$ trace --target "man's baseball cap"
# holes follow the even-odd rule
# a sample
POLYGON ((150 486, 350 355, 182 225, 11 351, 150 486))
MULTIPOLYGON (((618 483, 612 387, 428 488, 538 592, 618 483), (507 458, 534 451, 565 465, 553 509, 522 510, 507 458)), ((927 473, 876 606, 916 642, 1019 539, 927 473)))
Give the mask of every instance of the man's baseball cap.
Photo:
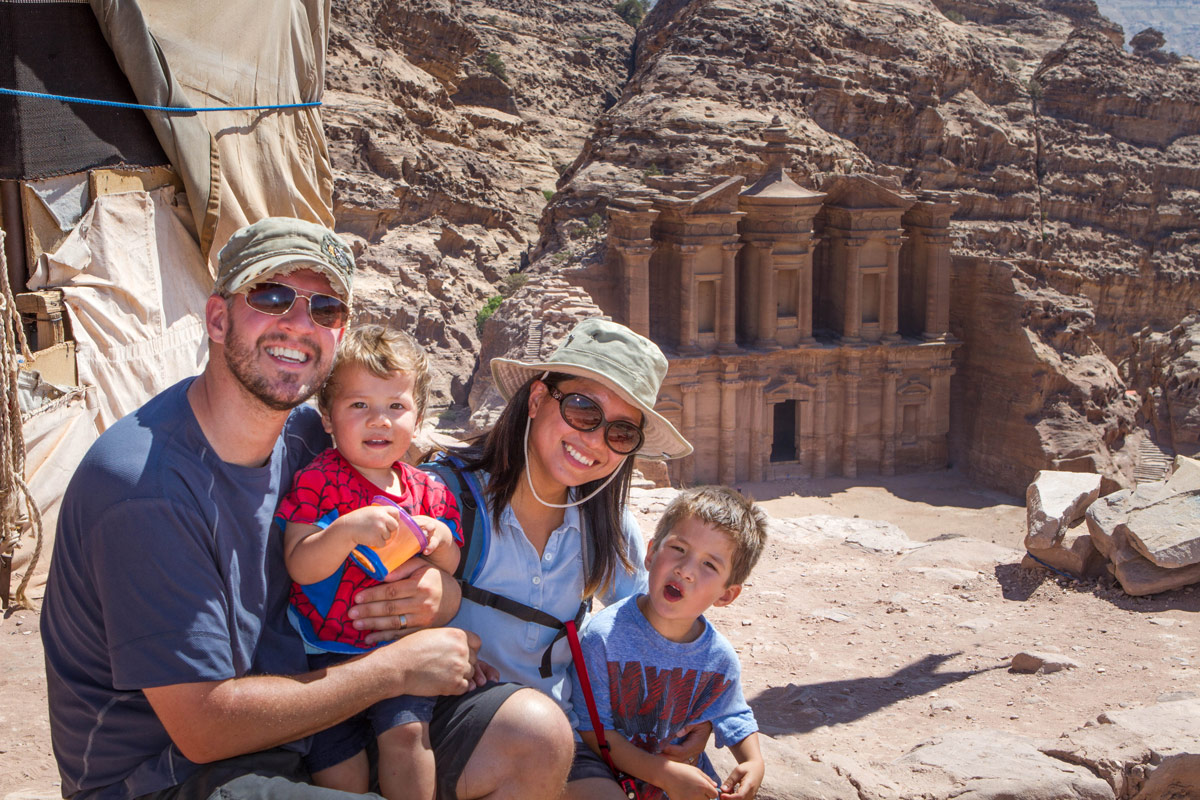
POLYGON ((351 298, 355 263, 351 250, 341 238, 324 226, 295 218, 268 217, 239 229, 218 253, 218 275, 214 288, 215 292, 233 293, 245 286, 276 274, 284 274, 300 269, 310 269, 323 275, 328 279, 334 292, 348 302, 351 298))

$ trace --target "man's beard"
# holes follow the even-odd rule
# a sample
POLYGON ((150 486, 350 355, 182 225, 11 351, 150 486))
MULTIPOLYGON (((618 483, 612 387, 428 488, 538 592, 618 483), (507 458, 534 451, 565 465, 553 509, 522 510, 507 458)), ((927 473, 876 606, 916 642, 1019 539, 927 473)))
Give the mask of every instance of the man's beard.
POLYGON ((315 393, 328 373, 328 368, 322 371, 318 368, 323 360, 323 351, 317 343, 308 338, 301 340, 313 353, 313 362, 319 376, 306 383, 300 375, 285 372, 274 382, 261 372, 260 366, 255 361, 259 350, 264 351, 271 341, 265 337, 253 344, 242 341, 231 313, 229 317, 229 327, 224 347, 225 361, 232 374, 245 389, 268 408, 275 411, 287 411, 303 403, 315 393))

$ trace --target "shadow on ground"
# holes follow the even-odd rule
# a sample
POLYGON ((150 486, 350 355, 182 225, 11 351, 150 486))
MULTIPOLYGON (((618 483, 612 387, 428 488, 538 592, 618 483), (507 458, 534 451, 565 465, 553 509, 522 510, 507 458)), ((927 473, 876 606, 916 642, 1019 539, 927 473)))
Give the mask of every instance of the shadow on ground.
POLYGON ((968 509, 985 509, 1003 505, 1024 506, 1024 501, 1006 494, 974 485, 957 470, 949 469, 885 477, 869 476, 854 478, 831 477, 825 478, 801 478, 759 483, 739 482, 738 487, 758 500, 771 500, 792 495, 820 498, 831 498, 855 488, 864 487, 883 488, 898 498, 937 507, 950 507, 968 509))
POLYGON ((940 666, 962 652, 945 654, 930 654, 886 676, 860 678, 802 685, 794 684, 769 688, 749 700, 761 728, 767 733, 778 735, 808 732, 818 727, 849 723, 905 699, 935 691, 943 687, 995 669, 1005 668, 1007 664, 972 670, 937 672, 940 666))
POLYGON ((1159 613, 1171 610, 1200 612, 1200 590, 1189 587, 1147 596, 1137 597, 1126 594, 1114 578, 1107 576, 1091 580, 1080 580, 1063 577, 1044 569, 1029 569, 1015 563, 996 565, 994 573, 1006 600, 1024 602, 1034 598, 1040 590, 1055 589, 1090 594, 1120 609, 1137 613, 1159 613))

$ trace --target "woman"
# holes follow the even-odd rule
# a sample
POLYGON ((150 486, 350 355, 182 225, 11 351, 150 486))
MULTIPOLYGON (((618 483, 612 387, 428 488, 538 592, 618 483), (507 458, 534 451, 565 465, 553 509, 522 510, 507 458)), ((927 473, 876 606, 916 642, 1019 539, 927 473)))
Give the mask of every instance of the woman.
MULTIPOLYGON (((542 611, 560 621, 575 618, 582 598, 596 596, 606 603, 646 589, 644 539, 627 505, 634 454, 651 458, 677 458, 689 455, 693 448, 653 407, 668 365, 658 346, 617 323, 591 318, 578 324, 559 348, 544 362, 527 363, 495 358, 491 368, 496 385, 508 403, 495 427, 477 444, 456 454, 483 488, 488 500, 492 534, 472 585, 542 611)), ((565 641, 556 641, 556 631, 473 601, 468 589, 452 625, 477 632, 483 640, 479 658, 497 668, 501 679, 541 688, 571 715, 570 651, 565 641)), ((598 797, 613 787, 606 767, 585 748, 575 757, 567 797, 598 797)), ((681 759, 703 750, 707 728, 688 740, 680 751, 681 759)))

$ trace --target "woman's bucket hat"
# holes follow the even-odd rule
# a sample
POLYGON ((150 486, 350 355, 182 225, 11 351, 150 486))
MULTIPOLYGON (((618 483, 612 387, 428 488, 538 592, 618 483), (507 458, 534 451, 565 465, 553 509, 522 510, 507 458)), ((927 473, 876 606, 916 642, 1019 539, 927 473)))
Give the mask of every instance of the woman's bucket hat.
POLYGON ((644 444, 636 453, 639 457, 654 459, 673 459, 689 455, 693 448, 668 420, 654 410, 658 391, 667 372, 668 364, 660 349, 650 340, 617 323, 600 318, 591 318, 578 323, 559 347, 544 362, 530 363, 502 358, 492 359, 491 366, 493 380, 506 402, 529 380, 550 372, 586 378, 600 382, 643 413, 644 444))

